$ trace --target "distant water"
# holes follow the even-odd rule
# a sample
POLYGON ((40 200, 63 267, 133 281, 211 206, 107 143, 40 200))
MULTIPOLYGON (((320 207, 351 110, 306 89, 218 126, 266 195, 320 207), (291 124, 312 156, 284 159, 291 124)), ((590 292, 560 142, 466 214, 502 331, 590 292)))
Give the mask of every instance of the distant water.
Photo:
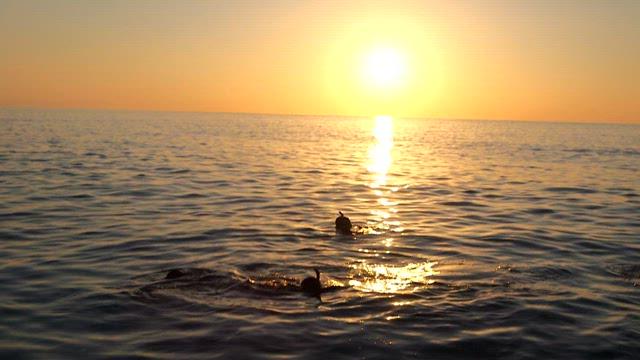
POLYGON ((344 118, 151 112, 23 111, 1 110, 0 119, 0 359, 102 358, 215 359, 240 358, 277 359, 393 359, 494 358, 519 359, 640 359, 640 126, 618 125, 344 118), (313 274, 313 267, 320 269, 323 285, 333 287, 319 300, 299 292, 299 280, 313 274), (333 221, 340 209, 365 230, 354 239, 334 236, 333 221), (164 279, 170 269, 183 269, 184 277, 164 279))

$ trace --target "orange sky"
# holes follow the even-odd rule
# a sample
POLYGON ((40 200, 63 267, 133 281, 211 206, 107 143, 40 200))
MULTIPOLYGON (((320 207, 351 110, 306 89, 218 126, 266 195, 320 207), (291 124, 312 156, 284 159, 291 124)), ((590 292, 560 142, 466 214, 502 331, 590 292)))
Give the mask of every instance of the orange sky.
POLYGON ((503 119, 620 122, 640 122, 640 1, 360 1, 183 1, 167 2, 145 1, 21 1, 5 0, 0 3, 0 107, 99 108, 349 115, 387 114, 402 117, 503 119), (394 89, 375 90, 361 78, 364 56, 379 46, 394 48, 406 58, 407 66, 405 85, 394 89))

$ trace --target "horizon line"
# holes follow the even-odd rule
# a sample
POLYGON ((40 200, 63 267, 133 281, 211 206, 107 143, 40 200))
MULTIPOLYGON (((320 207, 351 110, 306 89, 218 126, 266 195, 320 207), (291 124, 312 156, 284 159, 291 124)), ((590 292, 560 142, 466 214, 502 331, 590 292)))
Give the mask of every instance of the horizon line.
POLYGON ((236 114, 257 115, 280 116, 317 117, 323 116, 338 118, 368 118, 383 115, 388 115, 398 119, 415 120, 474 121, 517 122, 582 124, 619 125, 640 125, 640 118, 634 122, 628 122, 616 120, 578 120, 556 119, 518 119, 500 118, 442 117, 394 116, 389 114, 363 115, 316 114, 304 113, 288 113, 266 112, 237 111, 187 110, 136 109, 118 108, 87 108, 65 107, 49 107, 27 106, 0 106, 0 110, 29 110, 52 111, 102 111, 125 112, 147 112, 170 113, 190 113, 213 114, 236 114))

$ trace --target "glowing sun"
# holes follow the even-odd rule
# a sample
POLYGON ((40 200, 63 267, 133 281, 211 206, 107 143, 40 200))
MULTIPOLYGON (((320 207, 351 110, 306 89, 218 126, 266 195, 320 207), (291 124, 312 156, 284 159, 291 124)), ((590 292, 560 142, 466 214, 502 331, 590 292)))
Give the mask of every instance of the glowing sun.
POLYGON ((400 86, 405 80, 407 69, 407 64, 406 59, 402 53, 392 48, 377 48, 366 55, 364 59, 363 70, 363 78, 368 85, 381 89, 388 89, 400 86))

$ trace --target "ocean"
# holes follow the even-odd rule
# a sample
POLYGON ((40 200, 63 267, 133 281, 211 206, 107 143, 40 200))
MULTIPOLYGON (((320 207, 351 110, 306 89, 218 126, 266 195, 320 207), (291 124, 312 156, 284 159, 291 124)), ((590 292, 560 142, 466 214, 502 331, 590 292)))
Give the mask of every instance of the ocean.
POLYGON ((0 359, 483 359, 640 359, 640 126, 503 121, 402 119, 383 116, 370 118, 162 112, 0 110, 0 359), (319 298, 305 295, 298 286, 303 278, 313 275, 317 267, 325 290, 319 298), (354 237, 336 236, 333 223, 340 210, 360 229, 354 237), (172 269, 184 276, 166 279, 172 269))

